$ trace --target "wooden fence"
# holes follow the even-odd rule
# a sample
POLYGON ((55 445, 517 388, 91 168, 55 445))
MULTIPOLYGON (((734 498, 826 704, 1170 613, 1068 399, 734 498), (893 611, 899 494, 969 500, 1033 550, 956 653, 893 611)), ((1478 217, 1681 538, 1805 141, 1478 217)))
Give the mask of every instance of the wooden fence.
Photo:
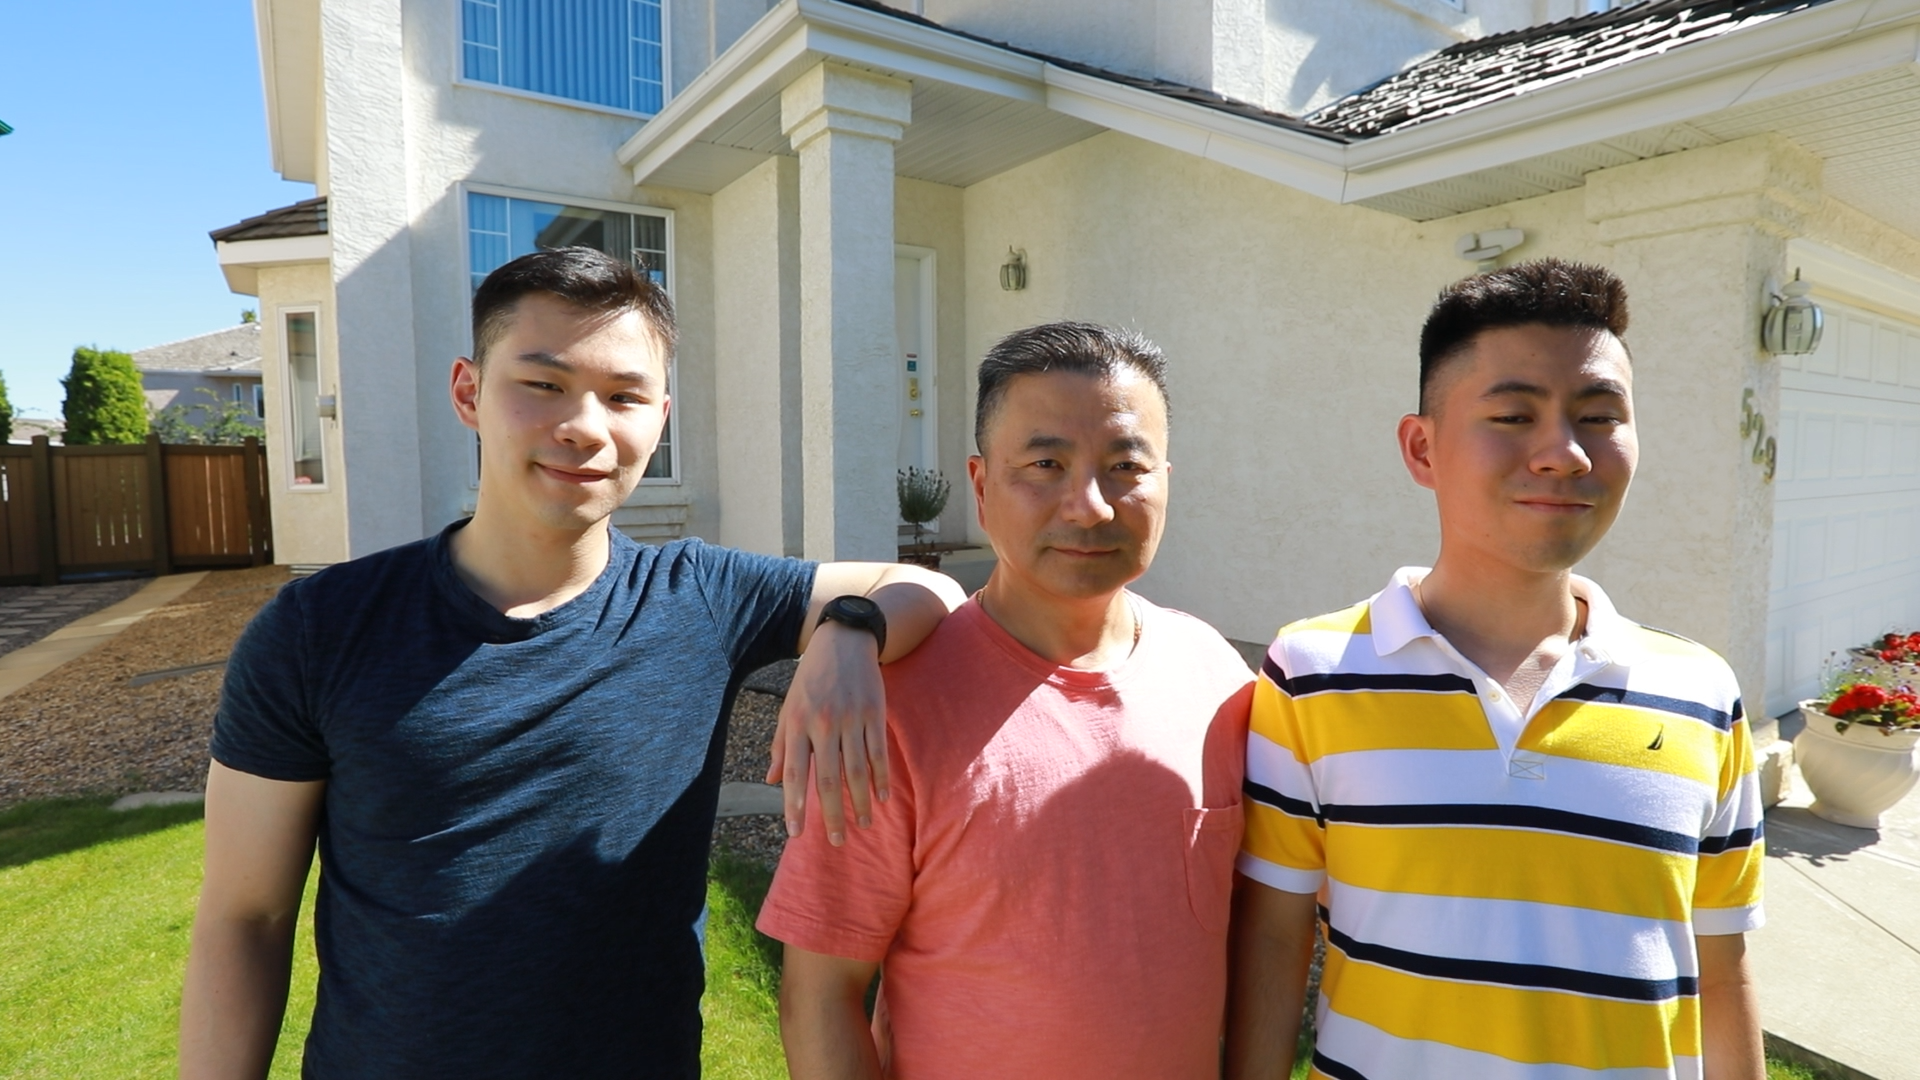
POLYGON ((63 577, 115 571, 151 571, 164 575, 178 568, 262 565, 272 558, 263 450, 253 437, 242 446, 163 445, 151 435, 144 445, 52 447, 45 437, 35 437, 31 446, 0 445, 0 584, 55 584, 63 577))

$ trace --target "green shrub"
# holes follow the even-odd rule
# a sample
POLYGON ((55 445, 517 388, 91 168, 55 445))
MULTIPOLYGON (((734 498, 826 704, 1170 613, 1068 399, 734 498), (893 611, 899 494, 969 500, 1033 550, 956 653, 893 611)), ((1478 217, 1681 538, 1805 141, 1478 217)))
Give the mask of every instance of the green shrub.
POLYGON ((263 430, 250 403, 224 399, 210 389, 202 387, 195 391, 207 399, 204 403, 193 404, 179 401, 153 414, 151 418, 151 430, 159 435, 162 442, 171 445, 242 445, 247 437, 262 437, 263 430))
POLYGON ((8 398, 4 376, 0 374, 0 445, 8 442, 11 436, 14 411, 8 398))
POLYGON ((64 442, 68 445, 132 444, 145 440, 149 430, 148 410, 139 373, 128 353, 78 346, 73 353, 71 372, 61 381, 66 393, 64 406, 65 426, 64 442))
POLYGON ((951 485, 939 470, 922 470, 912 466, 897 472, 897 501, 901 519, 913 525, 916 544, 922 543, 925 524, 938 518, 947 504, 951 485))

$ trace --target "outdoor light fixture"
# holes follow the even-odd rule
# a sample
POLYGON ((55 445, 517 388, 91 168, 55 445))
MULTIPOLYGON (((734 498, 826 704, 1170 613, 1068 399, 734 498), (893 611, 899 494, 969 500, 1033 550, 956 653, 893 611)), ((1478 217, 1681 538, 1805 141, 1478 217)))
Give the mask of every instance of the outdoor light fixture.
POLYGON ((1525 242, 1525 232, 1517 228, 1505 228, 1483 232, 1463 234, 1456 242, 1456 255, 1460 258, 1475 262, 1478 270, 1484 272, 1495 268, 1497 258, 1525 242))
POLYGON ((1772 355, 1801 355, 1813 353, 1818 347, 1824 328, 1823 310, 1807 295, 1811 289, 1810 283, 1802 281, 1796 268, 1795 279, 1783 288, 1770 276, 1765 287, 1768 309, 1763 318, 1761 337, 1763 347, 1772 355))
POLYGON ((1000 267, 1000 283, 1004 291, 1021 291, 1026 287, 1027 273, 1024 250, 1016 250, 1009 247, 1009 260, 1000 267))

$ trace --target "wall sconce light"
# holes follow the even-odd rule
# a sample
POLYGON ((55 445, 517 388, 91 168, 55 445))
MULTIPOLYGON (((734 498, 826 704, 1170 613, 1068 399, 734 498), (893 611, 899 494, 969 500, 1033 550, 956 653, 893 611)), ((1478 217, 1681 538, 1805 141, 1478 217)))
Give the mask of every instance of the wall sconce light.
POLYGON ((1772 355, 1801 355, 1813 353, 1818 347, 1824 328, 1824 312, 1808 295, 1812 285, 1802 281, 1797 268, 1794 280, 1782 288, 1771 275, 1765 286, 1766 299, 1769 306, 1763 318, 1761 337, 1763 347, 1772 355))
POLYGON ((1000 283, 1004 291, 1021 291, 1026 287, 1027 277, 1027 270, 1024 250, 1016 250, 1009 247, 1009 260, 1000 267, 1000 283))
POLYGON ((1522 229, 1506 228, 1462 235, 1456 242, 1456 255, 1462 259, 1475 262, 1478 271, 1483 272, 1494 269, 1500 256, 1524 243, 1526 234, 1522 229))

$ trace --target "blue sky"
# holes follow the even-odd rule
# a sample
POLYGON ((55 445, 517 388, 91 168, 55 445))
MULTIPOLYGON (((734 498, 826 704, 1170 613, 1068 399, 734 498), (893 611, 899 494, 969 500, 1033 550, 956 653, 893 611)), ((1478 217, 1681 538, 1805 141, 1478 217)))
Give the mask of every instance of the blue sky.
POLYGON ((92 344, 129 351, 233 325, 255 299, 230 293, 215 262, 207 231, 314 194, 310 185, 284 182, 271 170, 251 0, 172 0, 163 4, 107 0, 46 0, 9 4, 0 43, 0 118, 16 129, 0 140, 0 371, 19 415, 58 417, 64 395, 59 385, 75 345, 92 344))

